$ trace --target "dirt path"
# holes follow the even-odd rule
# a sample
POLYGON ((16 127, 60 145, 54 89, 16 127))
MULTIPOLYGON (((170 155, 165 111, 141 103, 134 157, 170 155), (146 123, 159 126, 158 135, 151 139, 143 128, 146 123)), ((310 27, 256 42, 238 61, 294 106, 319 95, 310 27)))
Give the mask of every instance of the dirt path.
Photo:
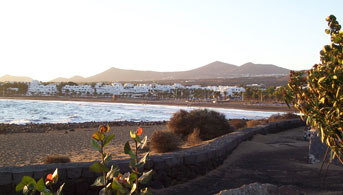
POLYGON ((343 194, 343 167, 339 167, 331 165, 327 175, 326 182, 323 182, 323 177, 319 175, 320 164, 312 165, 307 163, 308 142, 302 140, 303 127, 302 127, 275 134, 263 135, 257 135, 250 141, 243 142, 236 149, 224 162, 221 166, 203 176, 197 178, 186 183, 159 190, 154 190, 154 194, 188 194, 214 194, 226 189, 236 188, 246 184, 257 182, 262 183, 271 183, 279 186, 284 185, 292 185, 305 194, 343 194))

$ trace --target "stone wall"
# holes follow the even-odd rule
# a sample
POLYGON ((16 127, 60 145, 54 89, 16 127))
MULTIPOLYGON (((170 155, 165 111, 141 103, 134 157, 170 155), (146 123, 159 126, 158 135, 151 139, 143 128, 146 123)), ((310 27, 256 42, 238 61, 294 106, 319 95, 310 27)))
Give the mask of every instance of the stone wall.
MULTIPOLYGON (((327 145, 321 142, 321 137, 317 135, 317 131, 313 129, 310 131, 310 135, 309 154, 309 163, 313 164, 318 163, 322 163, 324 159, 325 154, 328 147, 327 145)), ((336 158, 331 162, 334 164, 338 166, 343 166, 337 158, 336 158)), ((330 158, 330 151, 329 151, 326 158, 325 162, 328 163, 330 158)))
MULTIPOLYGON (((199 175, 203 175, 223 163, 224 159, 242 142, 251 138, 257 134, 261 134, 276 133, 285 130, 294 128, 305 125, 300 119, 293 119, 272 123, 267 125, 254 128, 248 128, 219 137, 207 144, 187 149, 181 151, 150 156, 144 168, 146 170, 154 169, 154 174, 150 186, 153 188, 161 188, 166 187, 192 179, 199 175)), ((59 182, 66 182, 62 193, 67 194, 98 194, 100 189, 95 187, 90 187, 98 175, 88 170, 92 162, 84 162, 82 163, 52 164, 44 165, 36 165, 17 167, 6 167, 0 168, 0 194, 14 194, 15 186, 20 181, 23 176, 31 176, 37 180, 53 172, 57 167, 59 170, 59 182)), ((111 161, 111 164, 119 166, 121 172, 125 172, 129 171, 128 163, 129 159, 111 161)))

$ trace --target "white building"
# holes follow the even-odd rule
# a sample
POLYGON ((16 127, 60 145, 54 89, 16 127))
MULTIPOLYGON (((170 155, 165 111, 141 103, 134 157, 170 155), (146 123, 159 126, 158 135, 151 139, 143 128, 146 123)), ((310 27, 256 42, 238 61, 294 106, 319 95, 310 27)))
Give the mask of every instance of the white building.
POLYGON ((56 85, 57 84, 52 84, 44 85, 39 82, 40 81, 34 80, 29 84, 28 88, 27 93, 28 96, 37 95, 41 95, 45 96, 56 95, 58 92, 56 85))
POLYGON ((101 83, 97 83, 95 86, 96 94, 101 95, 109 94, 112 95, 119 95, 125 91, 123 85, 120 83, 113 83, 110 85, 104 85, 101 83))
POLYGON ((84 96, 89 95, 93 95, 95 91, 93 87, 90 85, 64 85, 66 86, 62 87, 62 92, 63 94, 74 95, 79 95, 84 96))

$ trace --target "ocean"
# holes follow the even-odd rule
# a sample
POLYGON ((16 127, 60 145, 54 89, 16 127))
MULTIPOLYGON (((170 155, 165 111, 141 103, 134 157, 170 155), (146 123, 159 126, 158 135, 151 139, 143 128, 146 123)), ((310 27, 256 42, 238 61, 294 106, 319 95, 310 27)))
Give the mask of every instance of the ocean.
MULTIPOLYGON (((71 101, 53 101, 31 100, 10 100, 2 99, 0 102, 0 123, 13 124, 45 123, 66 123, 87 122, 96 121, 94 122, 109 121, 132 121, 136 122, 145 121, 158 121, 169 120, 173 114, 181 109, 189 111, 195 109, 206 109, 202 107, 173 106, 163 105, 134 104, 114 103, 89 102, 71 101)), ((225 115, 227 119, 235 119, 239 118, 250 119, 262 119, 278 113, 282 114, 282 112, 256 111, 234 109, 214 108, 205 108, 219 112, 225 115)))

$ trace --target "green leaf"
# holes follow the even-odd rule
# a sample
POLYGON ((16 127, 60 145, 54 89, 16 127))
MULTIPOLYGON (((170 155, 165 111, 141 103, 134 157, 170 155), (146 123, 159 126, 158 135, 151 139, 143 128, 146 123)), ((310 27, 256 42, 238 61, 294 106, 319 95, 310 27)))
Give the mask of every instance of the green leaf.
POLYGON ((105 186, 104 176, 99 176, 94 182, 92 185, 93 186, 105 186))
POLYGON ((136 180, 137 178, 137 174, 133 173, 130 173, 129 177, 129 181, 132 182, 136 180))
POLYGON ((139 143, 141 143, 141 140, 139 136, 136 136, 134 140, 139 143))
POLYGON ((102 133, 98 131, 98 132, 93 133, 92 138, 98 141, 103 141, 105 137, 104 134, 105 133, 102 133))
POLYGON ((23 190, 23 189, 25 185, 25 183, 24 185, 21 181, 18 185, 17 183, 16 190, 16 192, 18 192, 22 190, 23 190))
POLYGON ((142 176, 140 176, 138 180, 140 182, 138 183, 145 184, 146 184, 151 180, 152 176, 153 170, 151 170, 147 172, 144 172, 142 176))
POLYGON ((110 154, 106 154, 104 160, 104 162, 107 166, 108 164, 112 159, 112 156, 110 154))
POLYGON ((110 144, 110 141, 116 136, 113 134, 109 134, 111 135, 106 136, 104 140, 104 148, 109 142, 110 144))
POLYGON ((45 191, 46 188, 45 183, 43 178, 41 178, 37 183, 37 189, 40 193, 41 192, 45 191))
POLYGON ((17 192, 23 190, 24 187, 27 186, 32 185, 34 190, 35 188, 36 190, 36 181, 31 177, 27 176, 23 176, 23 177, 20 183, 16 186, 16 190, 17 192))
POLYGON ((122 190, 123 188, 123 187, 115 178, 112 183, 112 189, 115 190, 122 190))
POLYGON ((135 160, 131 160, 129 163, 129 165, 132 169, 136 167, 136 161, 135 160))
POLYGON ((130 142, 126 142, 125 146, 124 147, 124 153, 130 155, 130 156, 132 159, 136 159, 136 157, 133 153, 131 149, 131 147, 129 143, 130 142))
POLYGON ((101 150, 101 148, 97 141, 93 138, 91 140, 91 144, 93 148, 100 152, 101 150))
POLYGON ((92 164, 89 169, 94 172, 102 173, 103 172, 108 172, 109 170, 107 167, 99 162, 96 162, 92 164))
POLYGON ((334 38, 334 42, 337 43, 341 42, 342 40, 342 38, 338 36, 334 38))

